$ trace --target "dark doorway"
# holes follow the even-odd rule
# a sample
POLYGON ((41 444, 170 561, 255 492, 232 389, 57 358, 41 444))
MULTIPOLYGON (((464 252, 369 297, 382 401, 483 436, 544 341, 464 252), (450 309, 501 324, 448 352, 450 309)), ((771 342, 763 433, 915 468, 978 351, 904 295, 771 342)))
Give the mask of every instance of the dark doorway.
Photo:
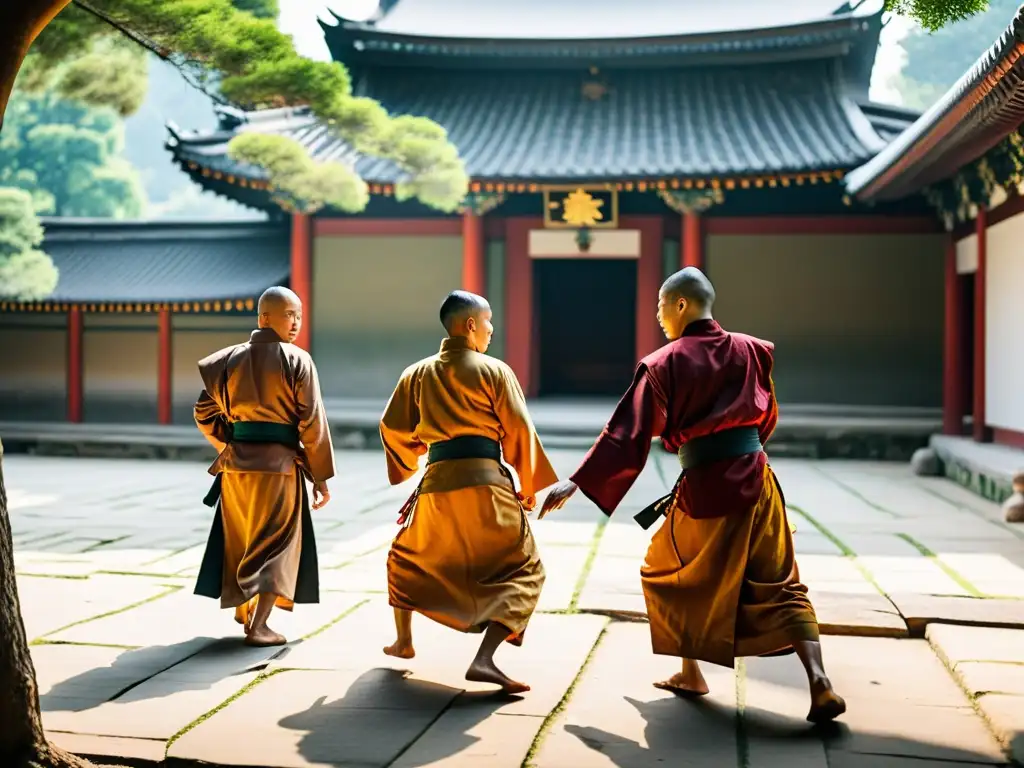
POLYGON ((636 364, 635 343, 637 261, 633 259, 535 259, 534 266, 536 341, 539 345, 539 394, 543 396, 585 395, 596 396, 620 396, 629 385, 636 364))
POLYGON ((962 411, 965 416, 971 415, 973 411, 974 399, 975 337, 975 277, 973 273, 960 275, 958 280, 960 293, 960 319, 959 340, 961 352, 961 380, 963 384, 963 392, 962 411))

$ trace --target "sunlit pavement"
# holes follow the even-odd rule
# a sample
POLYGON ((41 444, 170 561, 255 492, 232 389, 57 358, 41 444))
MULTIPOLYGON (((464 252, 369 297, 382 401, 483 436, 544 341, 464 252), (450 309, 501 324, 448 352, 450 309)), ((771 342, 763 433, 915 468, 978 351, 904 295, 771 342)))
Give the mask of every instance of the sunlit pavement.
MULTIPOLYGON (((676 472, 674 457, 658 452, 610 524, 580 495, 558 514, 533 525, 549 572, 543 598, 522 649, 502 648, 498 661, 534 689, 522 699, 497 699, 461 677, 478 640, 417 620, 417 658, 397 665, 379 651, 392 637, 383 566, 397 510, 413 486, 387 487, 381 453, 339 453, 331 505, 314 514, 320 555, 322 602, 273 617, 278 629, 296 640, 285 651, 244 648, 230 613, 191 592, 213 513, 200 502, 212 480, 197 463, 41 458, 13 455, 5 458, 22 608, 36 663, 46 727, 55 742, 85 755, 245 766, 619 766, 799 766, 803 768, 914 768, 1007 762, 1007 746, 1024 756, 1024 534, 1004 524, 997 507, 942 479, 914 478, 903 464, 776 461, 796 534, 800 569, 822 622, 826 665, 850 708, 836 729, 814 732, 806 722, 806 683, 795 657, 745 660, 734 670, 706 667, 711 696, 699 702, 681 701, 649 685, 675 671, 676 660, 651 655, 638 572, 649 535, 632 522, 632 514, 666 491, 676 472)), ((583 453, 553 452, 558 471, 568 474, 583 453)))

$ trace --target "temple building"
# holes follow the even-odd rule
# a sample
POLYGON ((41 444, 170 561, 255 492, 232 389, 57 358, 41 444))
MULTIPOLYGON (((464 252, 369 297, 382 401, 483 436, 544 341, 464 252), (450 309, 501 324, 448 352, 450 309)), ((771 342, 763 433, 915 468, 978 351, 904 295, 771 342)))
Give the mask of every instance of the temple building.
POLYGON ((1024 6, 1003 34, 938 102, 870 162, 847 177, 848 192, 863 202, 882 204, 925 195, 946 225, 943 430, 946 435, 970 434, 976 442, 993 442, 1024 448, 1024 399, 1021 395, 1022 365, 1019 353, 1024 326, 1021 313, 1024 290, 1024 260, 1020 251, 1024 238, 1024 141, 1019 130, 1024 116, 1024 6))
MULTIPOLYGON (((325 209, 311 216, 284 212, 261 169, 233 162, 225 148, 242 131, 290 135, 323 160, 352 156, 350 150, 303 108, 246 111, 219 106, 219 128, 201 133, 169 125, 168 150, 200 186, 269 214, 266 225, 216 226, 53 224, 45 246, 58 260, 62 280, 52 300, 36 304, 0 304, 0 341, 18 363, 3 387, 31 393, 35 410, 77 420, 185 421, 199 385, 194 362, 207 351, 244 335, 247 308, 263 287, 285 280, 307 304, 302 344, 312 351, 327 397, 384 401, 403 367, 439 347, 438 305, 457 286, 488 296, 497 328, 491 352, 510 363, 530 397, 617 396, 628 383, 637 359, 664 343, 655 320, 658 288, 666 275, 687 264, 705 268, 719 292, 716 314, 724 326, 772 339, 777 345, 777 393, 782 404, 937 407, 942 403, 944 230, 921 194, 868 203, 846 193, 845 174, 885 152, 918 114, 869 101, 869 84, 883 22, 881 0, 837 7, 837 0, 693 2, 650 0, 641 11, 622 2, 485 4, 462 0, 389 0, 370 21, 321 21, 331 55, 350 70, 354 93, 378 99, 391 113, 427 116, 444 127, 466 161, 472 188, 460 212, 446 214, 393 198, 398 169, 373 157, 355 160, 373 195, 359 216, 325 209), (135 278, 119 277, 117 258, 131 264, 135 278), (61 237, 83 242, 62 256, 61 237)), ((4 393, 1 417, 25 412, 4 393)))

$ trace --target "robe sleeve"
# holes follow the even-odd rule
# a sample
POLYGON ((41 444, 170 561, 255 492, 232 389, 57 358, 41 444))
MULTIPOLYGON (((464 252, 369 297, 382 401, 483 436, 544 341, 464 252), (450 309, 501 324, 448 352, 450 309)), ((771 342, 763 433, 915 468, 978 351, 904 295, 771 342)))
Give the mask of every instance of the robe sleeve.
POLYGON ((230 437, 230 431, 227 420, 220 406, 207 390, 203 389, 194 407, 194 418, 198 428, 204 436, 219 453, 223 452, 230 437))
POLYGON ((571 479, 587 497, 607 515, 613 513, 644 468, 654 438, 664 430, 666 421, 666 398, 646 365, 642 362, 637 369, 633 382, 620 401, 607 424, 571 479))
POLYGON ((504 460, 515 469, 520 481, 520 493, 523 507, 529 511, 536 505, 536 493, 557 482, 558 478, 544 450, 529 413, 524 393, 514 373, 506 367, 502 367, 494 385, 493 402, 494 410, 502 429, 501 442, 504 460))
POLYGON ((299 435, 313 482, 323 482, 335 476, 336 470, 334 453, 330 429, 320 390, 317 369, 310 358, 300 366, 296 378, 296 397, 299 435))
POLYGON ((778 420, 778 409, 773 378, 769 378, 769 405, 762 421, 758 427, 759 436, 761 444, 765 445, 771 437, 775 430, 778 420))
POLYGON ((418 470, 419 458, 427 452, 427 447, 416 437, 415 433, 420 420, 418 404, 415 395, 415 377, 410 370, 402 375, 386 407, 380 423, 380 434, 385 453, 389 481, 391 485, 396 485, 414 476, 418 470))

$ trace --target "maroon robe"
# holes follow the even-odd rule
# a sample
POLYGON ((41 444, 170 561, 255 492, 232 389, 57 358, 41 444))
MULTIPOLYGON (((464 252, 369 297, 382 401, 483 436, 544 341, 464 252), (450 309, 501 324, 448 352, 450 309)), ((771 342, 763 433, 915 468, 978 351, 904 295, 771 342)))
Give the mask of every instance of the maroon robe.
MULTIPOLYGON (((786 651, 797 640, 817 639, 817 621, 799 576, 782 494, 764 453, 759 452, 687 469, 667 519, 654 535, 641 574, 655 652, 732 666, 734 657, 786 651)), ((676 451, 687 441, 734 427, 755 426, 764 445, 777 424, 778 411, 772 382, 773 344, 753 337, 725 332, 714 319, 692 321, 679 338, 644 358, 604 430, 571 479, 604 513, 611 515, 644 468, 654 436, 660 436, 667 449, 676 451)))

